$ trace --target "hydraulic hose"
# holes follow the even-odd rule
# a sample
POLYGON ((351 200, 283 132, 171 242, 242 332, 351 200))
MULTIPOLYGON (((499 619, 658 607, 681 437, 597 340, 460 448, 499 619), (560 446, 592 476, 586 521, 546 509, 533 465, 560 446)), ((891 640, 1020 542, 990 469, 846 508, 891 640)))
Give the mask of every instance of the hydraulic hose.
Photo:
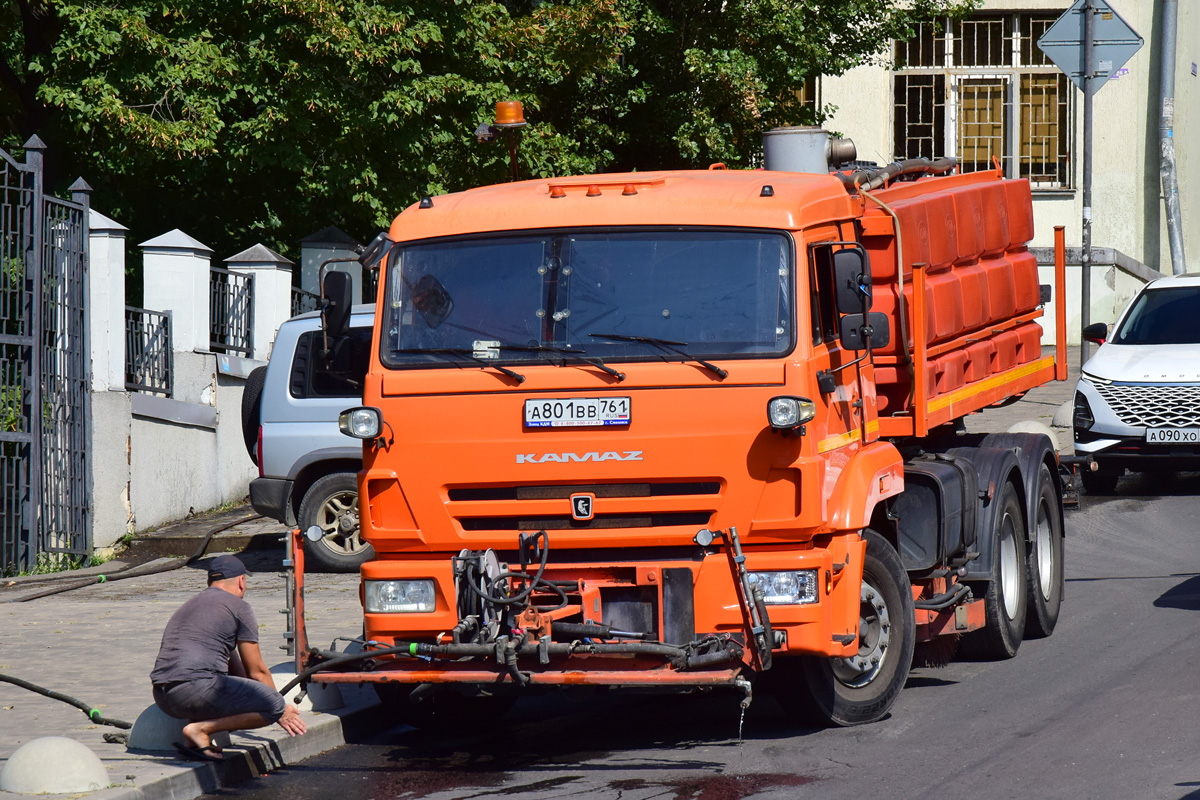
POLYGON ((98 724, 106 725, 128 730, 132 728, 132 723, 117 719, 104 717, 98 709, 76 698, 51 690, 12 676, 0 673, 0 681, 7 682, 50 698, 69 704, 83 711, 89 720, 98 724))
MULTIPOLYGON (((297 685, 308 680, 313 674, 380 656, 401 655, 416 657, 444 656, 453 658, 468 657, 493 657, 497 653, 495 644, 452 644, 438 645, 414 642, 402 642, 393 646, 351 654, 343 654, 315 649, 311 651, 316 656, 328 659, 305 669, 283 687, 280 692, 285 695, 297 685)), ((689 659, 686 647, 649 642, 598 643, 550 643, 548 651, 551 655, 566 656, 582 653, 597 655, 654 655, 680 661, 687 665, 707 665, 716 661, 703 656, 693 656, 689 659)), ((537 656, 541 645, 531 642, 523 642, 512 649, 515 656, 537 656)), ((719 660, 728 661, 740 656, 728 650, 728 655, 719 660)))
POLYGON ((208 532, 195 552, 185 561, 174 560, 164 563, 156 561, 140 566, 128 567, 109 575, 101 574, 62 586, 57 586, 32 594, 10 600, 9 602, 25 602, 97 584, 138 577, 143 577, 175 570, 192 564, 204 556, 215 534, 252 520, 261 518, 261 514, 254 514, 213 529, 208 532))
POLYGON ((948 591, 929 598, 914 601, 914 608, 925 610, 942 610, 956 604, 965 595, 971 591, 966 584, 957 583, 948 591))

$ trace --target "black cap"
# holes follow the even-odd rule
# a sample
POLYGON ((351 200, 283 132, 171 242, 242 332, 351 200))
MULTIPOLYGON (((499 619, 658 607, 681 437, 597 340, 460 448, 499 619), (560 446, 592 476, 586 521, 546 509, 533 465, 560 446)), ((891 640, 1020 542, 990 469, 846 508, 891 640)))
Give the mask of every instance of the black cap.
POLYGON ((242 561, 234 555, 221 555, 213 558, 208 565, 208 578, 210 582, 232 578, 244 575, 250 575, 242 561))

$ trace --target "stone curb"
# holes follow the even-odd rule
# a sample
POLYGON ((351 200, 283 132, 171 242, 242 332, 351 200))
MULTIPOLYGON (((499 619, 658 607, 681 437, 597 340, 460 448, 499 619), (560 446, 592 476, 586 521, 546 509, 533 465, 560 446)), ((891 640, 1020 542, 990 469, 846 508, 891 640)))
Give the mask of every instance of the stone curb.
MULTIPOLYGON (((375 700, 361 700, 357 705, 334 712, 303 715, 308 728, 304 735, 292 737, 277 728, 231 734, 231 748, 226 750, 226 763, 190 762, 160 754, 151 755, 128 752, 125 758, 142 762, 151 758, 161 765, 155 774, 149 775, 136 785, 117 785, 84 795, 89 800, 186 800, 236 785, 343 745, 348 735, 360 734, 381 728, 385 724, 378 711, 381 707, 375 700)), ((31 796, 0 792, 0 800, 17 800, 31 796)), ((63 795, 42 795, 50 798, 63 795)))

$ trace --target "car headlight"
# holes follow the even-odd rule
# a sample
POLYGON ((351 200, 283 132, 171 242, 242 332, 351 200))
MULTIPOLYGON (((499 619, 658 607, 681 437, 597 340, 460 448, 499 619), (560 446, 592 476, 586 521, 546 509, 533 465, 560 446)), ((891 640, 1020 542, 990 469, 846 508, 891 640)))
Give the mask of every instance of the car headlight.
POLYGON ((343 411, 338 417, 339 430, 345 435, 361 439, 374 439, 380 435, 382 428, 382 417, 379 409, 370 407, 357 407, 343 411))
POLYGON ((436 606, 436 593, 434 581, 426 579, 410 580, 365 581, 365 611, 369 613, 409 613, 432 612, 436 606))
POLYGON ((803 397, 785 396, 780 396, 771 399, 768 404, 768 421, 772 429, 779 431, 790 431, 815 418, 815 406, 812 400, 803 397))
POLYGON ((1095 421, 1094 416, 1089 403, 1084 395, 1077 391, 1074 396, 1073 419, 1073 427, 1077 430, 1089 430, 1093 425, 1095 421))
POLYGON ((764 602, 769 605, 781 605, 812 604, 818 601, 816 568, 794 571, 751 572, 748 577, 752 587, 757 587, 762 590, 764 602))
POLYGON ((1104 379, 1086 372, 1081 372, 1081 379, 1095 385, 1110 385, 1113 381, 1109 379, 1104 379))

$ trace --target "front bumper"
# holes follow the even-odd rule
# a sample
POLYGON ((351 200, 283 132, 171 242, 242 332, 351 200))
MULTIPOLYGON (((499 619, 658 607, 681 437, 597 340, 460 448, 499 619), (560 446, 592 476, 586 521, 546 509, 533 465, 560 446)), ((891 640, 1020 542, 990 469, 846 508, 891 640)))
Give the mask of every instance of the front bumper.
MULTIPOLYGON (((1074 428, 1074 446, 1077 456, 1092 456, 1102 469, 1130 469, 1135 471, 1161 469, 1200 469, 1200 442, 1152 443, 1146 441, 1147 424, 1134 424, 1150 416, 1148 401, 1141 408, 1126 406, 1116 411, 1099 388, 1089 380, 1080 380, 1076 387, 1076 407, 1082 397, 1095 421, 1088 427, 1078 426, 1078 419, 1074 428)), ((1171 423, 1177 427, 1200 427, 1200 407, 1177 410, 1171 423)), ((1126 387, 1116 384, 1127 391, 1132 388, 1152 397, 1160 389, 1164 392, 1175 387, 1138 386, 1126 387)))
MULTIPOLYGON (((519 622, 484 640, 470 632, 464 636, 451 556, 376 560, 362 566, 363 581, 432 580, 436 587, 435 609, 424 613, 365 613, 365 638, 375 650, 366 662, 326 663, 310 679, 317 682, 441 683, 537 685, 686 686, 735 685, 755 661, 745 610, 740 601, 728 556, 721 547, 697 548, 692 559, 640 561, 634 547, 627 561, 600 564, 574 561, 569 550, 554 550, 543 577, 548 581, 576 587, 567 591, 569 605, 558 611, 532 607, 522 613, 519 622), (565 629, 570 625, 598 624, 643 634, 640 638, 619 634, 595 639, 565 629)), ((835 536, 823 547, 770 546, 744 549, 749 572, 817 570, 818 596, 816 603, 767 606, 775 654, 848 657, 856 653, 865 542, 855 534, 835 536)), ((302 632, 297 638, 298 672, 323 662, 342 661, 336 653, 307 649, 302 632)), ((302 573, 298 571, 296 607, 303 608, 302 573)))

